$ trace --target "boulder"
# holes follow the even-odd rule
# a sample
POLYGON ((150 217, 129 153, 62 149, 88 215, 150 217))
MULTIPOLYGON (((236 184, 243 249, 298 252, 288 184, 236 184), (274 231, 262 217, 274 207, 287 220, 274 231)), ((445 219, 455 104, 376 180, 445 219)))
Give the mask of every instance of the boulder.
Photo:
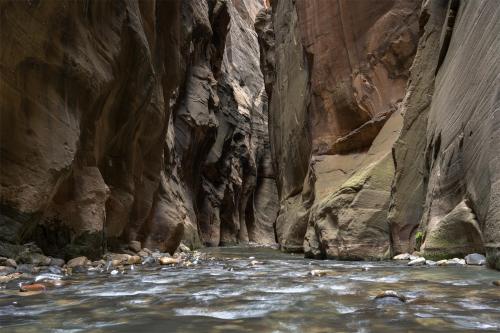
POLYGON ((486 263, 486 258, 484 255, 476 253, 472 253, 474 254, 470 254, 465 257, 465 261, 467 265, 479 265, 479 266, 487 264, 486 263))

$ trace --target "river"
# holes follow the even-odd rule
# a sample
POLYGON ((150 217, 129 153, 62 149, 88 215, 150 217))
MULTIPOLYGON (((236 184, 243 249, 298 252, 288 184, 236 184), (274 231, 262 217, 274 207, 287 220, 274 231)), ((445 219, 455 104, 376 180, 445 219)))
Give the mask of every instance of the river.
POLYGON ((214 260, 205 260, 189 267, 139 267, 124 274, 111 275, 106 273, 75 274, 69 278, 68 285, 35 295, 18 293, 13 290, 0 289, 0 332, 206 332, 471 332, 500 330, 500 287, 493 286, 492 281, 500 279, 500 273, 483 267, 407 267, 404 262, 344 262, 329 260, 321 261, 305 259, 300 255, 285 254, 273 249, 259 248, 228 247, 203 249, 214 260), (395 298, 374 299, 378 294, 392 289, 407 298, 405 303, 395 298), (312 270, 328 270, 327 274, 320 276, 311 275, 312 270))

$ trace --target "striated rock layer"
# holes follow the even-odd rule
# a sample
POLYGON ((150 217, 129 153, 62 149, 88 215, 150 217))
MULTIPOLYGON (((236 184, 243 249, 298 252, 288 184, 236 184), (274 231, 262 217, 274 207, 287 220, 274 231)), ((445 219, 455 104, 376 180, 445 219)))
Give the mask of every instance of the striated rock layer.
POLYGON ((304 251, 306 256, 318 258, 365 259, 387 258, 393 253, 420 251, 429 258, 457 257, 474 252, 486 252, 489 265, 500 268, 498 161, 500 155, 498 122, 499 102, 499 6, 492 0, 466 1, 451 0, 419 1, 392 0, 378 1, 276 0, 258 15, 256 24, 261 50, 261 65, 269 98, 269 128, 281 205, 276 225, 277 237, 285 251, 304 251))
POLYGON ((285 251, 305 251, 306 256, 321 258, 328 257, 351 259, 385 257, 389 254, 390 241, 387 217, 393 171, 391 150, 402 121, 397 109, 403 98, 409 69, 414 55, 418 38, 418 1, 327 1, 323 0, 303 1, 299 0, 294 3, 290 1, 272 1, 272 8, 260 13, 256 25, 261 43, 261 58, 267 92, 271 97, 269 108, 269 129, 276 166, 281 205, 276 225, 277 237, 285 251))
POLYGON ((403 252, 418 246, 425 256, 438 258, 460 256, 473 252, 486 252, 490 265, 499 269, 500 230, 499 189, 499 107, 500 99, 499 90, 500 9, 496 1, 437 1, 428 3, 423 9, 422 17, 427 20, 424 31, 430 38, 421 40, 422 50, 418 53, 412 72, 412 79, 403 107, 405 114, 404 128, 394 148, 396 169, 390 214, 391 230, 396 252, 403 252), (422 240, 416 244, 415 234, 420 231, 422 240))
POLYGON ((83 254, 96 258, 106 247, 115 247, 127 240, 141 240, 145 246, 173 252, 183 238, 193 245, 245 241, 274 242, 273 224, 277 209, 277 195, 270 157, 263 79, 258 67, 258 46, 253 26, 254 13, 263 6, 250 1, 193 0, 151 1, 76 1, 64 3, 47 1, 3 1, 0 5, 0 61, 1 167, 0 178, 1 192, 0 255, 14 256, 18 244, 34 239, 49 255, 71 257, 83 254))

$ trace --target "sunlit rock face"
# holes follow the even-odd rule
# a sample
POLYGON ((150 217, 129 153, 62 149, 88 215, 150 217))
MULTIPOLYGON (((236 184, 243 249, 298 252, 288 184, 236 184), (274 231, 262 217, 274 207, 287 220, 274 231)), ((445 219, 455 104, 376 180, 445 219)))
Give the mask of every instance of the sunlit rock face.
POLYGON ((405 88, 418 39, 418 19, 419 1, 298 1, 293 3, 289 1, 272 1, 272 8, 260 13, 256 26, 261 43, 261 57, 267 92, 271 97, 269 109, 269 123, 271 143, 276 165, 281 206, 276 225, 277 237, 283 249, 289 251, 305 251, 307 256, 322 258, 326 257, 347 258, 381 258, 388 255, 390 243, 387 215, 393 171, 391 148, 401 126, 402 119, 397 109, 404 96, 405 88), (268 74, 274 66, 274 75, 268 74))
POLYGON ((15 251, 15 244, 35 240, 47 253, 55 256, 98 255, 106 247, 111 248, 129 240, 141 240, 145 246, 172 252, 183 238, 196 245, 202 242, 218 245, 222 237, 213 234, 223 233, 228 241, 274 242, 273 223, 277 208, 277 195, 270 160, 262 76, 258 68, 258 46, 253 28, 254 14, 263 4, 254 5, 251 1, 174 0, 170 1, 101 1, 97 2, 5 1, 0 5, 1 73, 0 83, 1 141, 1 248, 3 252, 15 251), (224 214, 223 223, 215 217, 224 214), (244 49, 248 58, 240 56, 244 49))

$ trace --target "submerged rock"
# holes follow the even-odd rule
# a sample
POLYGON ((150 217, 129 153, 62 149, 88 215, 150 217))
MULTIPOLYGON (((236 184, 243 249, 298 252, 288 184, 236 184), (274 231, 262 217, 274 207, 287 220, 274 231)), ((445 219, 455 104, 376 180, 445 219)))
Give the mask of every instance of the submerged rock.
POLYGON ((322 276, 331 275, 335 274, 335 271, 331 270, 313 270, 308 273, 312 276, 316 276, 320 277, 322 276))
POLYGON ((396 300, 399 304, 399 302, 402 303, 406 302, 406 297, 400 293, 397 292, 392 290, 388 290, 383 292, 382 292, 375 296, 375 300, 378 301, 380 301, 386 299, 392 301, 396 300))
POLYGON ((470 254, 465 257, 465 261, 467 265, 485 265, 486 263, 486 257, 482 255, 477 253, 472 253, 474 254, 470 254))

